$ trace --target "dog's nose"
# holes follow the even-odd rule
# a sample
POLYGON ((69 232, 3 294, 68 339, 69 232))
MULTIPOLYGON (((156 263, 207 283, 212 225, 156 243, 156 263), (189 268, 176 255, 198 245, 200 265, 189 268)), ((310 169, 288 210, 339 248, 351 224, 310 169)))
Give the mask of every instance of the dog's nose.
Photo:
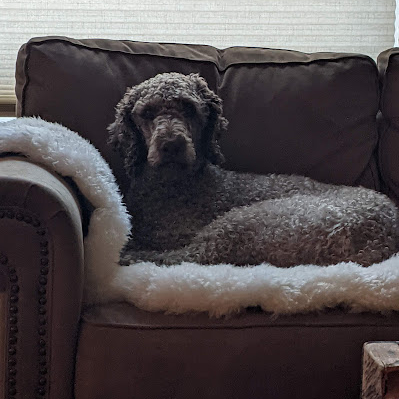
POLYGON ((162 148, 162 152, 165 157, 171 158, 171 159, 179 156, 183 153, 185 145, 185 141, 183 137, 179 136, 178 136, 170 140, 166 141, 163 146, 162 148))

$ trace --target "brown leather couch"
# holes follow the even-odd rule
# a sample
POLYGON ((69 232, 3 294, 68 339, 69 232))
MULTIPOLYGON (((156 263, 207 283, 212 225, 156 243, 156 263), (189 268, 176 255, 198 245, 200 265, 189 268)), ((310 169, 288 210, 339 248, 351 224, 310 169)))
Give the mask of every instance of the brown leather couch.
MULTIPOLYGON (((83 308, 82 303, 84 253, 82 244, 90 213, 90 207, 71 182, 21 157, 3 156, 0 160, 0 305, 2 323, 0 330, 0 398, 100 399, 275 398, 339 399, 360 397, 362 344, 371 340, 394 340, 399 338, 399 314, 350 313, 342 307, 316 313, 277 317, 255 308, 228 318, 214 319, 204 314, 174 315, 147 312, 123 303, 83 308)), ((325 182, 365 186, 385 192, 399 203, 399 101, 399 50, 391 49, 381 55, 378 64, 361 54, 318 53, 309 55, 291 51, 250 48, 217 49, 207 46, 145 43, 104 40, 75 40, 58 37, 35 38, 21 48, 16 66, 18 116, 40 116, 44 119, 61 123, 90 140, 110 164, 124 193, 128 184, 120 160, 106 144, 108 126, 113 120, 115 106, 127 88, 162 71, 199 72, 224 100, 225 114, 230 122, 229 132, 222 139, 222 147, 227 159, 226 168, 242 171, 304 174, 325 182)))

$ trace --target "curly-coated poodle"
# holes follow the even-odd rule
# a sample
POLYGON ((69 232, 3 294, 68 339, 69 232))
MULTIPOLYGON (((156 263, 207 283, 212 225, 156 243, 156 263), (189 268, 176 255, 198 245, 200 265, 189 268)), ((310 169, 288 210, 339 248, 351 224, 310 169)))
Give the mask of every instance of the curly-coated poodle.
POLYGON ((116 120, 109 126, 110 142, 121 154, 131 185, 125 200, 132 217, 131 239, 124 249, 120 259, 122 264, 139 261, 150 261, 160 264, 176 264, 185 261, 207 264, 228 263, 238 265, 252 265, 267 262, 282 267, 303 264, 325 265, 345 261, 352 261, 365 265, 383 261, 398 250, 398 215, 396 206, 384 195, 365 188, 328 185, 298 175, 259 175, 225 170, 219 166, 224 160, 217 140, 227 127, 227 121, 222 115, 222 101, 208 86, 205 80, 197 74, 164 73, 156 76, 128 90, 116 109, 116 120))

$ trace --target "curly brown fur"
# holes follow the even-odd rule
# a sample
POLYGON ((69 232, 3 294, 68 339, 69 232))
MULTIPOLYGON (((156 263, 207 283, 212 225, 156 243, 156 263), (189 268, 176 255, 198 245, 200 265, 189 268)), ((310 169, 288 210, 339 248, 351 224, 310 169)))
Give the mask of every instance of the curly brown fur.
POLYGON ((217 165, 224 161, 218 142, 221 132, 227 129, 227 121, 222 115, 222 103, 220 98, 212 91, 208 87, 204 79, 195 74, 191 74, 187 76, 176 73, 169 74, 161 74, 128 90, 118 105, 115 120, 109 127, 110 137, 109 141, 122 155, 127 174, 137 173, 146 162, 155 167, 161 163, 174 162, 189 166, 199 166, 207 160, 217 165), (169 154, 165 154, 169 149, 173 151, 169 154))
POLYGON ((243 174, 225 170, 218 166, 223 160, 218 141, 220 134, 227 128, 227 121, 222 115, 222 101, 197 74, 183 75, 176 72, 158 75, 128 90, 118 106, 115 121, 109 128, 111 144, 118 150, 123 158, 127 174, 131 177, 131 186, 126 199, 128 208, 133 218, 132 238, 122 253, 122 262, 151 261, 160 264, 172 264, 188 261, 206 264, 228 263, 240 265, 257 264, 268 262, 282 267, 309 263, 322 265, 344 261, 353 261, 366 265, 384 260, 397 251, 398 235, 398 216, 396 207, 387 197, 372 190, 323 184, 301 176, 243 174))

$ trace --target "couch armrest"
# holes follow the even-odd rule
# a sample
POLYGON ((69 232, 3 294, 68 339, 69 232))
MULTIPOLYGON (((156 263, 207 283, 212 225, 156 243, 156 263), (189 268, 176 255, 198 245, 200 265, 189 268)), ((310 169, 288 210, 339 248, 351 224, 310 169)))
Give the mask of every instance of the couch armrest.
POLYGON ((0 325, 3 330, 0 334, 0 397, 15 397, 71 399, 73 395, 73 383, 76 345, 82 298, 83 284, 83 241, 81 216, 78 202, 73 192, 63 180, 43 167, 34 164, 23 158, 7 157, 0 160, 0 325))

